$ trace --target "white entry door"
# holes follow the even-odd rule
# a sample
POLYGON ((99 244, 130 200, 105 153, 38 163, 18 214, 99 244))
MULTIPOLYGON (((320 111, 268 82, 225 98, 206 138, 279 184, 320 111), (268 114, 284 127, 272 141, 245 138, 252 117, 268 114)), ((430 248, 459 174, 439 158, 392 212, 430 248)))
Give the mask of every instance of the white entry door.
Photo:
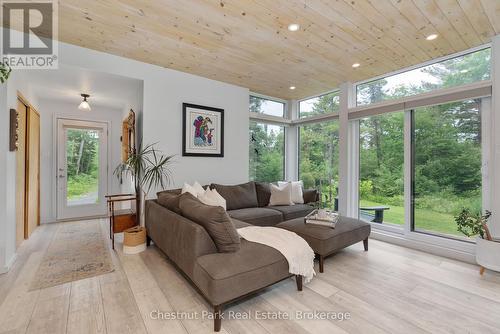
POLYGON ((57 119, 57 126, 58 130, 57 151, 57 219, 70 219, 105 215, 106 211, 107 175, 108 164, 107 157, 108 141, 107 137, 108 131, 108 123, 61 119, 57 119))

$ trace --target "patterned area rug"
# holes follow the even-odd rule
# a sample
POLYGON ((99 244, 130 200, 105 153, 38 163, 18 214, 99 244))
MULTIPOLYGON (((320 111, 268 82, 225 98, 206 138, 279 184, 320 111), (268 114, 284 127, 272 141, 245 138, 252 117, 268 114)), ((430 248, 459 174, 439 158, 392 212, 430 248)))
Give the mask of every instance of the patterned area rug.
POLYGON ((110 251, 105 242, 98 220, 90 220, 88 221, 61 223, 38 269, 34 279, 31 285, 31 290, 46 288, 107 273, 114 270, 112 261, 110 251))

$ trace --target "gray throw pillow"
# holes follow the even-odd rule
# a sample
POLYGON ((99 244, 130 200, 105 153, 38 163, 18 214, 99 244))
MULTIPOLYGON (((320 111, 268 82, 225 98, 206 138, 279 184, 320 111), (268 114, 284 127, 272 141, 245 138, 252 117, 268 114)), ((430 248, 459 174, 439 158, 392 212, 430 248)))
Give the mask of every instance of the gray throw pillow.
POLYGON ((259 207, 266 207, 269 205, 269 201, 271 196, 270 184, 269 183, 261 182, 255 182, 258 204, 259 207))
POLYGON ((181 214, 181 210, 179 206, 179 202, 180 198, 183 195, 177 195, 173 193, 162 193, 158 198, 157 200, 158 204, 159 204, 171 211, 172 211, 178 214, 181 214))
POLYGON ((216 189, 219 194, 226 200, 227 210, 234 210, 238 209, 247 208, 258 207, 257 195, 254 181, 246 183, 237 185, 229 185, 211 184, 211 189, 216 189))
POLYGON ((188 192, 180 196, 179 205, 183 216, 204 227, 214 242, 219 252, 225 253, 238 251, 240 248, 240 239, 237 231, 231 219, 223 208, 219 206, 209 206, 202 203, 188 192))

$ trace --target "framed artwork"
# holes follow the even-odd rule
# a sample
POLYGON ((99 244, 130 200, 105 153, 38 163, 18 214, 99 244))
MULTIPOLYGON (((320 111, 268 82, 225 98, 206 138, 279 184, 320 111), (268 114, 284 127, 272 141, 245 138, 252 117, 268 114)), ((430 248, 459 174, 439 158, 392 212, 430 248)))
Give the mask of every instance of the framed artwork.
POLYGON ((224 157, 224 110, 222 109, 185 103, 183 103, 183 150, 182 155, 185 156, 224 157))

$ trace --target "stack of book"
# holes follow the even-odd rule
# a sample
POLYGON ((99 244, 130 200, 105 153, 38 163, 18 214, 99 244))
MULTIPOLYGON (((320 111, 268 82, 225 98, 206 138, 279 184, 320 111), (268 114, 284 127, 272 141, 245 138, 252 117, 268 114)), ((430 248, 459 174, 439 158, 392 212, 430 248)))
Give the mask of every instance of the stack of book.
POLYGON ((339 219, 338 213, 332 211, 326 210, 320 210, 316 209, 309 214, 304 218, 306 224, 307 224, 330 227, 331 228, 335 228, 336 224, 339 219))

